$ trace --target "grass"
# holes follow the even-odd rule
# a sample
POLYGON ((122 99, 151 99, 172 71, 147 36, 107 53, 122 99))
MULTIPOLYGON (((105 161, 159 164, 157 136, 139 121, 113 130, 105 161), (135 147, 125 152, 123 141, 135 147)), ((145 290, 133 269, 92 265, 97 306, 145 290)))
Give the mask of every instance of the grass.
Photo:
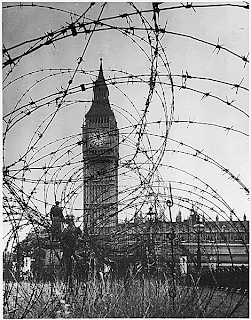
POLYGON ((162 283, 158 283, 155 279, 150 280, 146 279, 142 281, 136 280, 132 281, 125 286, 122 280, 108 281, 104 287, 95 279, 86 283, 75 283, 70 287, 59 281, 52 283, 34 283, 30 282, 10 283, 5 283, 4 288, 4 318, 118 318, 183 318, 208 317, 212 318, 227 317, 248 317, 248 296, 234 293, 224 292, 218 291, 214 289, 210 289, 182 286, 175 285, 175 292, 171 290, 172 284, 170 279, 162 283))

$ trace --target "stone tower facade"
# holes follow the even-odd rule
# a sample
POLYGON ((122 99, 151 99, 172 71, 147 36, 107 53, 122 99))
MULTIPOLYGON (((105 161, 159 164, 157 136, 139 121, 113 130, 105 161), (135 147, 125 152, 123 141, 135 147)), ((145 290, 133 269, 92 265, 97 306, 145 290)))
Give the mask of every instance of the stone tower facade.
POLYGON ((83 150, 83 215, 84 227, 90 233, 100 233, 107 227, 112 227, 118 225, 118 171, 119 149, 119 133, 115 116, 109 102, 109 91, 105 81, 102 66, 102 60, 101 60, 98 78, 94 83, 93 90, 93 98, 91 107, 85 116, 85 120, 82 128, 83 150))

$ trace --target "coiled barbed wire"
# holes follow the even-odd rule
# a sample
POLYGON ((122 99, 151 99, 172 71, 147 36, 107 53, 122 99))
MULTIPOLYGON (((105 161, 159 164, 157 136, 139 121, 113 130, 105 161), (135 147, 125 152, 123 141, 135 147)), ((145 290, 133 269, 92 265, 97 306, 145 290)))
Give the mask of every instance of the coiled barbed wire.
MULTIPOLYGON (((111 257, 117 251, 108 249, 119 245, 127 231, 133 229, 139 215, 146 222, 150 208, 154 208, 159 220, 170 223, 167 201, 170 197, 168 183, 172 183, 173 214, 177 214, 179 208, 188 216, 192 207, 196 207, 200 217, 211 223, 226 242, 232 265, 233 255, 230 244, 215 220, 216 215, 237 233, 248 253, 248 244, 243 235, 249 231, 242 220, 248 204, 249 189, 247 184, 248 104, 248 82, 247 23, 248 3, 216 3, 200 4, 188 3, 131 3, 119 5, 114 3, 53 4, 23 3, 3 4, 3 193, 5 254, 17 256, 18 247, 28 235, 36 237, 38 249, 44 246, 41 234, 50 232, 49 212, 56 199, 60 201, 65 214, 74 213, 77 225, 83 228, 83 182, 83 165, 81 128, 85 114, 92 101, 93 83, 98 73, 98 57, 103 50, 104 72, 110 95, 110 102, 118 123, 120 156, 118 166, 118 217, 124 221, 122 229, 113 231, 106 254, 111 257), (231 26, 233 35, 225 35, 219 27, 218 33, 200 32, 190 27, 188 14, 201 23, 200 17, 208 13, 219 16, 231 26), (231 10, 236 10, 242 19, 231 24, 227 19, 225 13, 231 14, 231 10), (51 26, 47 26, 35 18, 44 18, 51 26), (26 33, 22 26, 27 18, 29 22, 26 33), (241 224, 235 225, 233 218, 241 224)), ((210 292, 204 302, 205 290, 199 297, 195 292, 182 296, 177 285, 175 294, 180 294, 181 299, 189 298, 204 315, 214 311, 208 307, 214 296, 214 291, 210 292)), ((18 306, 20 292, 26 293, 18 284, 7 284, 5 290, 5 310, 8 315, 18 306)), ((23 317, 27 316, 36 300, 44 291, 44 286, 34 284, 32 294, 21 313, 23 317)), ((130 245, 122 246, 118 251, 128 255, 143 248, 145 238, 130 245)), ((238 299, 232 298, 225 315, 231 315, 246 299, 244 292, 238 299)), ((88 180, 101 179, 106 174, 112 177, 114 171, 101 167, 99 177, 89 176, 88 180)), ((105 214, 104 220, 94 222, 99 227, 106 227, 105 214)), ((151 233, 149 227, 141 227, 141 233, 151 233)), ((152 227, 156 235, 159 229, 158 224, 153 223, 152 227)), ((221 244, 216 241, 214 245, 216 252, 221 244)), ((95 251, 101 250, 98 244, 93 244, 95 251)), ((184 250, 174 244, 176 252, 184 250)), ((227 297, 235 294, 229 291, 227 297)), ((93 206, 93 211, 100 208, 93 206)))

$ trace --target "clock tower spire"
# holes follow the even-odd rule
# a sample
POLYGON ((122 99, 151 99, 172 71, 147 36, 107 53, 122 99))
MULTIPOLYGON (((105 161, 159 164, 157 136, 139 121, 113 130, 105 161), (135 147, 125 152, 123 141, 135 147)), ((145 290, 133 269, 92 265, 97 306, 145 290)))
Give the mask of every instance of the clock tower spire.
POLYGON ((94 83, 93 88, 93 97, 92 104, 90 110, 87 112, 86 117, 86 121, 88 118, 99 117, 106 117, 106 116, 115 118, 114 114, 110 106, 109 99, 109 91, 107 86, 105 82, 104 74, 103 73, 102 60, 101 58, 99 73, 97 79, 94 83))
POLYGON ((94 86, 94 100, 101 100, 108 99, 109 93, 109 91, 105 82, 103 71, 102 62, 102 57, 100 60, 100 65, 99 74, 94 86))
POLYGON ((91 106, 85 117, 82 134, 83 142, 83 216, 84 226, 89 233, 97 233, 104 232, 108 228, 116 226, 118 222, 118 170, 119 148, 119 133, 115 116, 109 102, 109 91, 105 81, 101 58, 99 73, 97 78, 93 85, 93 97, 91 106))

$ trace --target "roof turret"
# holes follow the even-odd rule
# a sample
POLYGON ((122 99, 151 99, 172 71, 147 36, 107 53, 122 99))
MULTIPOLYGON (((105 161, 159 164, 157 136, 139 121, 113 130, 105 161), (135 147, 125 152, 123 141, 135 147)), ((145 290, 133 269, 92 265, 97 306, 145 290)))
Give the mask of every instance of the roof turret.
POLYGON ((104 74, 103 73, 102 60, 101 58, 99 73, 97 79, 94 83, 93 89, 94 95, 92 103, 90 110, 86 113, 86 118, 95 117, 102 117, 113 116, 114 118, 114 114, 110 106, 109 99, 108 100, 109 95, 109 91, 107 86, 105 82, 104 74))
POLYGON ((97 100, 101 100, 108 99, 109 95, 109 91, 105 82, 102 65, 102 60, 101 58, 100 65, 99 74, 97 79, 94 84, 94 101, 97 100))

